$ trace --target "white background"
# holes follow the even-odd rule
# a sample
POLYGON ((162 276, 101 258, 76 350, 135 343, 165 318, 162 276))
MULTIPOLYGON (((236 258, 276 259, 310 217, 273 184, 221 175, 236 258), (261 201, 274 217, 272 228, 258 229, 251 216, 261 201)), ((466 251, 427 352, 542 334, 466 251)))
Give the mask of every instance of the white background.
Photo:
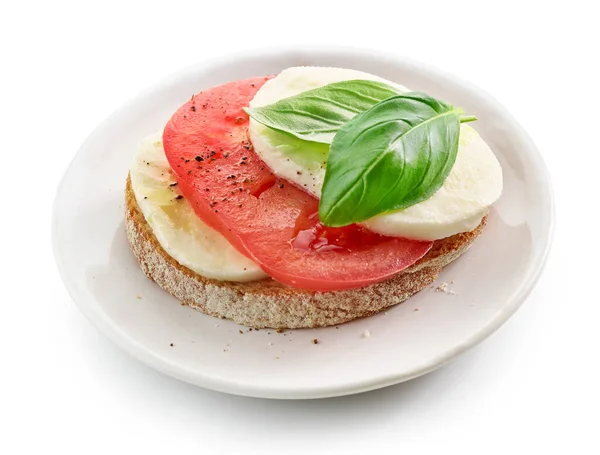
POLYGON ((590 1, 553 2, 501 1, 380 2, 262 1, 74 2, 57 0, 50 2, 3 2, 0 11, 0 124, 2 151, 1 279, 0 354, 0 454, 41 453, 57 450, 63 454, 209 453, 213 454, 380 453, 541 453, 555 449, 565 453, 599 453, 598 412, 600 405, 600 298, 597 225, 600 170, 599 28, 590 1), (177 382, 134 361, 107 340, 81 315, 63 287, 54 264, 50 241, 51 206, 58 181, 81 143, 97 124, 126 100, 182 66, 225 53, 275 44, 339 44, 375 48, 399 53, 433 64, 478 84, 499 99, 527 129, 545 157, 555 187, 557 218, 554 245, 545 272, 534 292, 517 314, 489 339, 448 366, 425 377, 397 386, 352 397, 302 402, 270 401, 229 396, 177 382))

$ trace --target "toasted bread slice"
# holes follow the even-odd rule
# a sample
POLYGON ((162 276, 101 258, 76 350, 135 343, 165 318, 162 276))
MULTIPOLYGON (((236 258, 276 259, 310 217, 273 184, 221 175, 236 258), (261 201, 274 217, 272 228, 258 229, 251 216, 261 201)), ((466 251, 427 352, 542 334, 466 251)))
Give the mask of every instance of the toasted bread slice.
POLYGON ((254 328, 309 328, 341 324, 360 317, 370 316, 390 306, 400 303, 432 283, 443 267, 466 251, 485 227, 486 217, 474 231, 459 234, 434 242, 432 249, 420 260, 412 266, 388 280, 357 289, 321 293, 312 291, 291 288, 269 278, 249 283, 227 282, 206 278, 179 264, 162 248, 140 210, 128 177, 125 194, 125 211, 127 236, 132 250, 144 273, 161 287, 183 303, 206 314, 217 317, 231 319, 237 323, 254 328))

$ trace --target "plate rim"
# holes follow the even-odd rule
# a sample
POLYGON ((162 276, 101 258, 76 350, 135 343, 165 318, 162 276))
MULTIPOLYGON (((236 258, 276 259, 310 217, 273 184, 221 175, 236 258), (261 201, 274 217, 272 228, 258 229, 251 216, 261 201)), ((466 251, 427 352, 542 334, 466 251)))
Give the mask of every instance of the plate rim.
POLYGON ((61 278, 72 300, 91 323, 114 343, 137 360, 156 370, 187 383, 213 390, 236 395, 260 398, 291 399, 312 399, 341 396, 365 392, 410 380, 439 368, 489 337, 507 321, 526 300, 539 280, 546 264, 554 237, 555 225, 555 199, 550 175, 539 149, 525 130, 505 107, 491 95, 473 83, 446 71, 401 54, 394 54, 373 49, 342 46, 275 46, 249 51, 229 53, 218 57, 199 61, 178 69, 130 98, 96 126, 79 147, 63 174, 57 187, 52 208, 51 236, 54 258, 61 278), (79 295, 65 267, 58 243, 58 233, 59 215, 58 202, 65 189, 66 178, 76 163, 78 157, 111 122, 131 104, 167 84, 194 68, 220 67, 229 61, 251 57, 257 59, 292 53, 305 54, 338 54, 342 56, 366 56, 403 63, 423 70, 443 79, 449 79, 477 95, 502 115, 503 119, 508 122, 512 133, 518 135, 520 141, 525 144, 530 158, 534 160, 539 181, 547 207, 548 219, 542 227, 545 236, 537 238, 543 245, 526 277, 498 313, 471 336, 434 357, 407 373, 394 374, 339 384, 332 386, 277 387, 237 382, 228 378, 211 376, 184 367, 159 356, 134 339, 118 326, 96 305, 85 304, 86 299, 79 295))

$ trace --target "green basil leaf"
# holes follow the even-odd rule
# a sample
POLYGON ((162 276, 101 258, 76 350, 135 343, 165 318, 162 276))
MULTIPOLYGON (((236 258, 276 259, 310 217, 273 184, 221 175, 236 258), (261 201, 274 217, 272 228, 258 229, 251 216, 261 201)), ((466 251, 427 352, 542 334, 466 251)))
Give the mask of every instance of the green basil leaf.
POLYGON ((381 82, 364 80, 351 80, 328 84, 322 87, 306 91, 294 96, 282 99, 273 104, 261 107, 243 109, 254 119, 272 129, 289 134, 306 141, 330 144, 339 128, 356 115, 370 108, 381 101, 401 93, 398 89, 381 82))
MULTIPOLYGON (((358 115, 341 127, 331 144, 320 202, 319 215, 321 222, 329 226, 343 226, 363 221, 385 212, 407 208, 431 197, 442 185, 454 164, 457 153, 462 110, 456 108, 422 93, 410 92, 387 99, 358 115)), ((472 121, 475 117, 465 117, 462 121, 472 121)))

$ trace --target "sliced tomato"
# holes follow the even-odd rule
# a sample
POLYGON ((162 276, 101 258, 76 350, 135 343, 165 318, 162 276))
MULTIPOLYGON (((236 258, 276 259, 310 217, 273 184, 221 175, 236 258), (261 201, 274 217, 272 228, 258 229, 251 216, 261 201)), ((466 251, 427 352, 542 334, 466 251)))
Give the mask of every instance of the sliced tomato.
POLYGON ((319 223, 317 199, 286 181, 276 177, 254 152, 248 138, 248 117, 242 110, 268 78, 262 77, 242 80, 215 87, 195 95, 176 112, 165 127, 163 139, 167 158, 176 175, 181 192, 192 204, 197 215, 205 222, 220 232, 241 252, 255 261, 273 278, 292 287, 318 291, 326 291, 356 288, 387 279, 411 265, 427 253, 433 243, 378 235, 356 225, 340 228, 328 228, 319 223))

